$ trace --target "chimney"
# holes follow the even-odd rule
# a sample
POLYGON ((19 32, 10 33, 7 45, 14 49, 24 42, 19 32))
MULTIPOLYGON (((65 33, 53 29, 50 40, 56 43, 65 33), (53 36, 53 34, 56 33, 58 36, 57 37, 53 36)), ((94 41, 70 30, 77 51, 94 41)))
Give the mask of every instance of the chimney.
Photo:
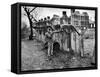
POLYGON ((62 13, 64 17, 66 15, 66 11, 64 11, 62 13))
POLYGON ((50 16, 47 16, 47 19, 50 20, 50 16))
POLYGON ((71 9, 71 14, 75 12, 75 9, 71 9))
POLYGON ((45 17, 44 20, 45 21, 48 19, 45 17))
POLYGON ((43 21, 43 19, 40 20, 43 21))

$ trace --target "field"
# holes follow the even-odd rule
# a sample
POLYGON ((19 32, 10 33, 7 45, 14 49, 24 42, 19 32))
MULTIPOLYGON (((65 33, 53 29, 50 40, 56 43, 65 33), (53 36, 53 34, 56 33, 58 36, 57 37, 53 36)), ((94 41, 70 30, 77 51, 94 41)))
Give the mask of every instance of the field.
POLYGON ((85 46, 84 48, 85 54, 87 57, 82 58, 79 56, 75 54, 69 52, 63 51, 59 51, 55 52, 53 56, 49 57, 47 55, 47 50, 42 50, 43 46, 43 43, 37 40, 31 40, 33 41, 27 40, 22 40, 22 49, 21 53, 22 57, 21 55, 22 62, 21 65, 22 63, 22 68, 20 69, 25 70, 35 70, 50 69, 55 69, 60 68, 58 69, 65 68, 69 68, 82 67, 86 67, 91 66, 91 57, 93 52, 94 44, 94 39, 85 39, 84 42, 85 46))

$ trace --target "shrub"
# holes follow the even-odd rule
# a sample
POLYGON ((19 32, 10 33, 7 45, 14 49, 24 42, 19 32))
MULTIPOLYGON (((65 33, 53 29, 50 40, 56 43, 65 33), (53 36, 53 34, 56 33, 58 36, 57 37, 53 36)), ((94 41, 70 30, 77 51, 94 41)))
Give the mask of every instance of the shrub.
POLYGON ((30 31, 29 30, 29 29, 25 23, 21 24, 24 26, 21 28, 21 39, 24 39, 29 36, 30 31))

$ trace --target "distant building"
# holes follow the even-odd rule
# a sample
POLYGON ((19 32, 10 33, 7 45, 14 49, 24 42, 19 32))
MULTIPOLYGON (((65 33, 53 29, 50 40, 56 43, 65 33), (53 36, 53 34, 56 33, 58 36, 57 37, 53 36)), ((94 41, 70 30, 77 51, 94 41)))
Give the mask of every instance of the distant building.
POLYGON ((51 25, 53 29, 56 29, 59 24, 60 26, 60 17, 57 15, 55 13, 50 21, 52 25, 51 25))
POLYGON ((89 20, 89 28, 95 28, 95 21, 89 20))
POLYGON ((87 12, 83 12, 81 15, 79 11, 75 11, 71 13, 71 24, 76 27, 81 27, 79 26, 84 27, 89 27, 89 16, 87 12))
POLYGON ((59 15, 54 14, 51 20, 52 26, 54 29, 57 28, 59 28, 63 26, 61 25, 66 25, 71 24, 71 16, 69 17, 67 16, 66 11, 63 11, 62 13, 62 17, 58 16, 59 15))
MULTIPOLYGON (((50 17, 49 17, 39 20, 40 21, 35 24, 37 24, 36 28, 38 36, 37 34, 37 37, 38 39, 44 41, 45 43, 45 32, 50 31, 48 30, 53 30, 54 32, 52 38, 53 36, 53 41, 54 41, 53 46, 56 46, 54 44, 57 43, 60 45, 60 49, 62 49, 68 51, 72 48, 73 49, 75 50, 75 47, 73 45, 73 41, 75 43, 73 39, 74 34, 73 33, 75 32, 72 33, 73 30, 75 30, 73 26, 78 26, 85 25, 81 23, 82 21, 86 22, 89 20, 87 19, 88 20, 83 19, 83 17, 88 16, 86 13, 83 13, 83 15, 78 12, 74 12, 73 10, 72 16, 68 17, 66 11, 63 11, 62 13, 62 17, 58 16, 59 15, 54 14, 52 18, 50 20, 50 17), (78 23, 75 22, 78 21, 78 23), (78 19, 77 17, 78 15, 78 19), (82 20, 81 18, 82 17, 82 20)), ((77 48, 78 50, 78 47, 77 48)))
POLYGON ((60 23, 63 24, 68 24, 69 20, 68 15, 67 17, 66 11, 63 11, 62 13, 62 17, 60 19, 60 23))
POLYGON ((58 15, 54 14, 51 20, 52 25, 56 25, 60 24, 60 17, 58 15))

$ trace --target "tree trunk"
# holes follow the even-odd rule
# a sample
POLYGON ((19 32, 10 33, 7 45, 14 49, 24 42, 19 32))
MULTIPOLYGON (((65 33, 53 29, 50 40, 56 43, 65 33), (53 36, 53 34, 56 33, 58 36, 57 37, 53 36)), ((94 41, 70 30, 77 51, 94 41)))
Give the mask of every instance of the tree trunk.
POLYGON ((31 32, 29 36, 29 40, 33 40, 33 34, 32 23, 31 19, 29 17, 30 27, 31 32))
POLYGON ((29 40, 33 40, 33 35, 32 24, 32 19, 31 21, 29 14, 30 16, 30 13, 26 11, 28 19, 29 19, 30 27, 31 32, 29 36, 29 40))
POLYGON ((26 13, 29 20, 31 33, 30 32, 29 39, 29 40, 33 40, 33 35, 32 22, 32 18, 36 21, 35 17, 31 17, 31 12, 35 10, 36 8, 36 7, 29 11, 29 9, 25 7, 24 8, 24 9, 26 13))
POLYGON ((79 51, 81 52, 79 52, 81 57, 84 57, 84 42, 83 35, 81 35, 79 41, 79 51))

